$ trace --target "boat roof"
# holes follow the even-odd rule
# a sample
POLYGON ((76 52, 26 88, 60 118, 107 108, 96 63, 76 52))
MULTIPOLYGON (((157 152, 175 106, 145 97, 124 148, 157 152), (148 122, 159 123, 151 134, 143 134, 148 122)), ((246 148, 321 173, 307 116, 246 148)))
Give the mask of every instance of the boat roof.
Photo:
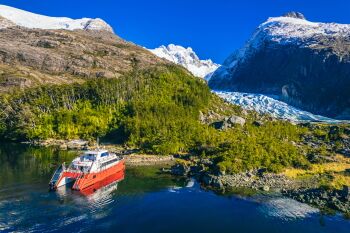
POLYGON ((105 153, 109 151, 106 150, 92 150, 84 152, 84 154, 94 154, 95 155, 105 153))

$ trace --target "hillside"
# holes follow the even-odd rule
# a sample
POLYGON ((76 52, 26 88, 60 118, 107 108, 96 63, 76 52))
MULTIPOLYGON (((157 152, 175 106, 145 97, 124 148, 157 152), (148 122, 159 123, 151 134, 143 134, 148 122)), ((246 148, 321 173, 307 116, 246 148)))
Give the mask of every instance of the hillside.
POLYGON ((11 27, 9 28, 1 29, 0 44, 0 64, 1 68, 0 79, 0 91, 7 91, 15 87, 31 87, 43 84, 50 84, 70 83, 84 79, 95 78, 117 78, 133 70, 136 66, 140 69, 147 67, 166 63, 149 52, 131 43, 125 41, 112 33, 104 31, 89 31, 77 30, 73 31, 63 30, 51 30, 31 29, 20 27, 11 27))
POLYGON ((316 23, 307 21, 301 13, 291 13, 281 17, 270 18, 260 25, 242 49, 232 54, 214 74, 209 83, 210 87, 216 90, 223 90, 265 94, 278 96, 280 100, 292 105, 316 114, 341 119, 350 119, 350 68, 349 63, 350 39, 350 25, 327 23, 316 23))

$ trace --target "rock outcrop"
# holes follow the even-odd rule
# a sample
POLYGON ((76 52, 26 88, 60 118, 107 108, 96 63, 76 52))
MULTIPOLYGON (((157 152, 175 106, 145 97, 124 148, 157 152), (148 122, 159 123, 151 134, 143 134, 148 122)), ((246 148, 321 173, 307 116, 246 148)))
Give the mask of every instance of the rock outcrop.
POLYGON ((344 213, 350 213, 350 189, 348 186, 344 186, 342 190, 329 190, 317 188, 317 189, 287 190, 283 192, 284 195, 292 198, 298 201, 316 206, 323 209, 327 208, 340 211, 344 213))
POLYGON ((289 17, 298 19, 302 19, 306 20, 305 16, 301 13, 300 12, 296 12, 292 11, 294 12, 289 12, 282 16, 287 17, 289 17))
POLYGON ((238 125, 243 127, 245 125, 246 121, 244 118, 237 116, 233 116, 229 117, 226 117, 222 120, 214 122, 211 125, 215 128, 221 130, 225 130, 231 128, 232 128, 238 125))

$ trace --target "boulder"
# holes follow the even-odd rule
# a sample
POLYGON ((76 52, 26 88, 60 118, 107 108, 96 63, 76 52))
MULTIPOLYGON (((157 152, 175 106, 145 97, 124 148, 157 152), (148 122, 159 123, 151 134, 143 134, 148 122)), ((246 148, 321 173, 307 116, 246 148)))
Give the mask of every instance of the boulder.
POLYGON ((259 127, 263 125, 263 122, 259 121, 255 121, 254 120, 253 125, 259 127))
POLYGON ((232 117, 227 117, 220 121, 215 122, 211 124, 214 128, 221 130, 225 130, 231 128, 232 128, 237 125, 244 126, 246 122, 247 121, 243 118, 238 116, 230 116, 232 117))
POLYGON ((222 182, 219 177, 212 179, 212 186, 219 189, 223 189, 224 187, 223 183, 222 182))
POLYGON ((205 175, 201 178, 201 181, 206 185, 210 186, 211 185, 213 181, 213 177, 207 174, 205 175))
POLYGON ((189 173, 191 169, 187 166, 183 164, 177 164, 171 167, 171 173, 174 175, 183 176, 187 176, 189 173))
POLYGON ((88 146, 89 142, 88 141, 77 139, 79 140, 72 140, 67 142, 66 144, 68 149, 79 149, 77 150, 86 149, 88 146))
POLYGON ((39 40, 35 42, 34 46, 45 48, 55 48, 59 46, 60 44, 60 42, 52 40, 46 39, 39 39, 39 40))
POLYGON ((344 186, 342 192, 343 197, 346 201, 350 201, 350 187, 348 186, 344 186))
POLYGON ((243 118, 238 116, 232 116, 226 121, 229 123, 234 124, 238 124, 242 126, 244 126, 246 122, 247 121, 243 118))

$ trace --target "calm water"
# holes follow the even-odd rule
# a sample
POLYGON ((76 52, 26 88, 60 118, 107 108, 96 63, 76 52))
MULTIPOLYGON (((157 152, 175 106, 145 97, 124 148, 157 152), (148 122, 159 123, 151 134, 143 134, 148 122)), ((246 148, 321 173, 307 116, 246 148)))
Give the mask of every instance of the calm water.
MULTIPOLYGON (((161 175, 155 167, 127 169, 124 180, 117 182, 108 182, 106 187, 83 194, 66 189, 62 189, 57 192, 48 192, 48 182, 56 165, 64 161, 69 161, 75 156, 74 152, 55 151, 51 149, 38 149, 17 145, 1 145, 0 150, 0 232, 106 232, 192 232, 270 232, 306 232, 310 233, 331 232, 341 233, 350 231, 350 221, 343 219, 341 215, 329 216, 324 216, 312 207, 279 197, 253 196, 254 197, 222 196, 201 189, 198 184, 190 180, 177 179, 167 175, 161 175)), ((118 179, 123 179, 121 174, 118 179)))

